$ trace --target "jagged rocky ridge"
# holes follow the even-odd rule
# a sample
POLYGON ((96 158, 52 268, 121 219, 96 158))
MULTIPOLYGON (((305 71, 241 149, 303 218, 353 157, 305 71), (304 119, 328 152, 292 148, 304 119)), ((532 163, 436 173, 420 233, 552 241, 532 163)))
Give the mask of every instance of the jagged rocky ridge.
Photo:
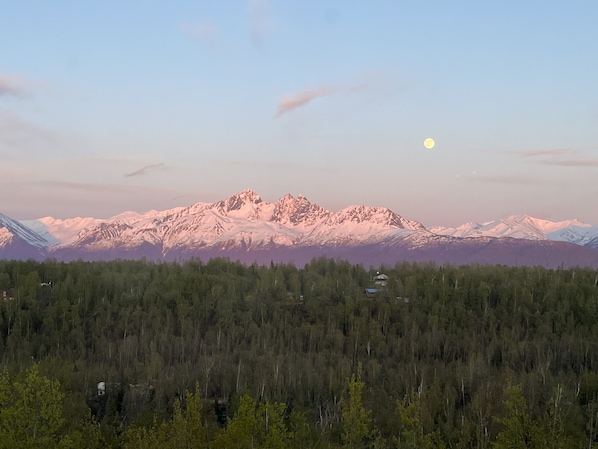
MULTIPOLYGON (((249 263, 289 262, 303 264, 318 256, 343 258, 355 263, 376 265, 401 261, 452 263, 480 263, 516 265, 571 266, 598 266, 598 250, 564 242, 555 242, 533 230, 527 221, 523 220, 527 233, 505 232, 501 234, 488 224, 474 224, 469 231, 464 228, 439 228, 428 230, 419 222, 406 219, 384 207, 352 206, 334 213, 310 202, 303 196, 286 195, 273 203, 262 200, 258 194, 250 190, 245 190, 224 200, 213 203, 197 203, 188 207, 142 213, 126 212, 106 220, 87 218, 59 220, 48 217, 37 220, 19 222, 0 214, 0 258, 40 258, 51 257, 61 260, 105 260, 119 258, 147 258, 153 260, 183 260, 195 257, 204 259, 221 256, 249 263)), ((560 229, 576 235, 578 222, 560 229)))

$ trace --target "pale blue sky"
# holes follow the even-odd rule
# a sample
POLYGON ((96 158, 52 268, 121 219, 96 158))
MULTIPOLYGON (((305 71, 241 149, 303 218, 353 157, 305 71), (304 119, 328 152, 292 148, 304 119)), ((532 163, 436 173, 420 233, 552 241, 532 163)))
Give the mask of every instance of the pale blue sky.
POLYGON ((85 216, 108 217, 126 210, 145 211, 219 200, 250 187, 271 202, 287 193, 303 196, 334 211, 352 204, 382 205, 426 225, 453 225, 526 213, 552 220, 575 218, 598 225, 598 1, 340 1, 255 0, 131 1, 41 1, 3 2, 0 17, 0 212, 18 219, 85 216), (438 144, 432 151, 423 148, 423 139, 433 137, 438 144))

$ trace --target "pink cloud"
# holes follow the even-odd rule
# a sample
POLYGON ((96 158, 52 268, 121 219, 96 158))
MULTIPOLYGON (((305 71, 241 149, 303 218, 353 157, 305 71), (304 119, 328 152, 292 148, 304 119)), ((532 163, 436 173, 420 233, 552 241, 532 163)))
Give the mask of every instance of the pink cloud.
POLYGON ((583 157, 578 151, 564 148, 562 149, 540 150, 519 152, 520 156, 524 158, 528 158, 543 157, 536 162, 543 165, 550 165, 568 167, 594 167, 598 166, 598 158, 583 157))
POLYGON ((27 183, 30 185, 35 185, 47 188, 57 188, 76 191, 98 192, 130 193, 128 192, 139 190, 144 191, 149 189, 141 187, 135 187, 113 184, 84 183, 80 182, 59 181, 51 180, 47 180, 45 181, 38 181, 27 183))
POLYGON ((166 167, 164 163, 160 163, 158 164, 154 164, 148 165, 137 170, 133 172, 127 173, 122 176, 126 177, 129 177, 140 176, 144 175, 147 170, 157 168, 162 169, 166 167))
POLYGON ((539 162, 544 165, 551 165, 569 167, 598 167, 598 158, 581 158, 577 159, 553 160, 548 160, 539 162))
POLYGON ((0 112, 0 151, 5 148, 30 151, 36 149, 43 148, 49 145, 53 145, 57 144, 59 140, 57 134, 49 130, 24 120, 17 115, 9 112, 0 112))
POLYGON ((352 94, 365 91, 373 86, 382 83, 372 83, 370 79, 363 82, 347 85, 325 85, 296 92, 287 94, 278 102, 277 108, 277 112, 275 116, 277 118, 300 107, 304 106, 316 99, 330 96, 334 94, 352 94))
POLYGON ((257 170, 266 168, 272 170, 288 170, 295 171, 299 170, 306 171, 314 171, 328 173, 336 172, 339 170, 335 167, 323 166, 313 164, 301 164, 294 162, 288 162, 269 160, 256 159, 254 160, 246 160, 222 158, 215 159, 209 159, 209 163, 221 165, 222 164, 233 167, 250 167, 253 169, 257 170))
POLYGON ((6 97, 10 96, 15 97, 28 97, 33 90, 46 90, 49 88, 44 83, 19 75, 4 74, 0 72, 0 97, 4 96, 6 97))
POLYGON ((535 150, 533 151, 524 151, 520 152, 521 157, 527 158, 531 157, 546 156, 557 156, 561 155, 572 154, 576 152, 570 149, 562 148, 564 149, 535 150))
POLYGON ((24 93, 23 84, 21 80, 15 77, 10 76, 6 75, 0 74, 0 96, 20 96, 24 93))
POLYGON ((531 185, 541 184, 545 183, 545 181, 527 176, 521 175, 497 174, 499 175, 480 175, 476 174, 465 179, 471 181, 487 183, 508 184, 531 185))
POLYGON ((276 117, 280 117, 282 115, 307 104, 315 99, 329 96, 338 91, 338 88, 328 86, 316 89, 306 90, 291 94, 286 95, 278 104, 278 108, 276 117))

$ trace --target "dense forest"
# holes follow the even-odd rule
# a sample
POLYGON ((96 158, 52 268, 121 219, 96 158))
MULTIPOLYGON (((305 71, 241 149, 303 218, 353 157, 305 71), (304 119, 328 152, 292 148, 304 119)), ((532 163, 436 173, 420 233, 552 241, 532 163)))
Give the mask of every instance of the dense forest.
POLYGON ((416 265, 408 263, 368 268, 322 257, 299 269, 291 264, 247 265, 222 259, 176 263, 155 263, 147 261, 77 262, 0 261, 0 447, 147 448, 362 448, 592 448, 598 439, 598 271, 590 269, 550 270, 536 267, 416 265))

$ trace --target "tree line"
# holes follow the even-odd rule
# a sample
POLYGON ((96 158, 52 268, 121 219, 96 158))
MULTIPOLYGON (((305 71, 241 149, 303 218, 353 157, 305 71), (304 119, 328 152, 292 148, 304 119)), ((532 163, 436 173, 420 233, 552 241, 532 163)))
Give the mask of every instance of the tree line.
POLYGON ((538 267, 462 266, 399 263, 395 265, 366 268, 339 260, 318 258, 300 269, 290 264, 246 265, 224 259, 165 264, 146 261, 74 262, 0 261, 0 290, 12 289, 15 298, 0 303, 0 349, 3 372, 0 385, 0 441, 29 441, 32 447, 157 447, 424 447, 471 448, 592 447, 597 439, 598 395, 598 273, 591 269, 550 270, 538 267), (25 400, 40 390, 49 393, 39 404, 53 403, 46 415, 22 410, 46 410, 25 400), (34 436, 19 427, 23 415, 36 418, 34 436), (106 382, 106 396, 98 396, 97 383, 106 382), (389 276, 383 285, 375 280, 378 272, 389 276), (366 289, 376 289, 374 297, 364 294, 366 289))

